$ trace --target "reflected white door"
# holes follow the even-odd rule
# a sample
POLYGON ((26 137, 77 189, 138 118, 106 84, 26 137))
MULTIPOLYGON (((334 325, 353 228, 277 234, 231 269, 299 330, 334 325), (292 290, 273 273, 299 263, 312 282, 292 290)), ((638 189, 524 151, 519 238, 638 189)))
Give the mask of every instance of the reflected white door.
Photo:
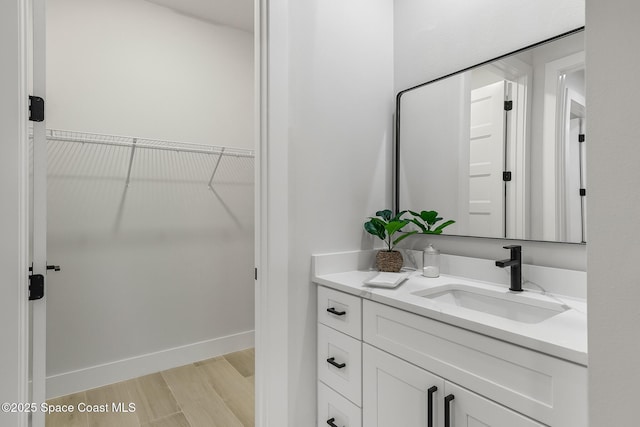
POLYGON ((469 179, 469 208, 468 213, 469 235, 494 237, 505 236, 505 190, 502 173, 504 169, 505 149, 505 118, 504 105, 506 86, 505 80, 471 91, 470 124, 469 179))

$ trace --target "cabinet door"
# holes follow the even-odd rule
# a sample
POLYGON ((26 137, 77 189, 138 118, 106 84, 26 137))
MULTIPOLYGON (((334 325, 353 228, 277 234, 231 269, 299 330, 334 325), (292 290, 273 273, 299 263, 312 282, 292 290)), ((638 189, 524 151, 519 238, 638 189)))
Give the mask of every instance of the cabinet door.
POLYGON ((391 426, 414 427, 441 427, 443 422, 442 401, 444 394, 444 380, 417 367, 363 343, 363 426, 372 427, 387 427, 391 426), (429 414, 429 402, 431 400, 432 414, 429 414))
POLYGON ((453 400, 447 403, 445 399, 441 400, 443 406, 442 411, 443 413, 447 412, 447 406, 450 413, 450 420, 449 425, 444 424, 445 427, 544 427, 544 425, 534 421, 515 412, 467 390, 450 383, 446 382, 444 396, 453 396, 453 400))

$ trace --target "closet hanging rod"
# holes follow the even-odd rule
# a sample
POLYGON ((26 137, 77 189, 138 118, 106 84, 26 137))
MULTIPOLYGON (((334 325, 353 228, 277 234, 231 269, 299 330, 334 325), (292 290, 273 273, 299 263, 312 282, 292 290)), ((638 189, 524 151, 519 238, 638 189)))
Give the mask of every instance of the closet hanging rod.
POLYGON ((249 158, 254 158, 254 152, 251 150, 218 146, 211 146, 199 144, 186 143, 131 137, 85 133, 47 129, 47 140, 54 141, 61 141, 113 146, 141 149, 149 149, 182 152, 196 153, 225 156, 249 158))

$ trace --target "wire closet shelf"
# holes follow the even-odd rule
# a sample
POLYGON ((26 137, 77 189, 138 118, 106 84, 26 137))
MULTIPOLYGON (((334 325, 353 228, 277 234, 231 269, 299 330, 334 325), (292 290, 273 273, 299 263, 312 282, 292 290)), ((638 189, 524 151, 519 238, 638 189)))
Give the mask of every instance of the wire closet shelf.
POLYGON ((255 154, 253 150, 222 146, 190 143, 156 139, 72 131, 52 129, 47 129, 45 138, 50 142, 67 142, 105 146, 118 147, 130 150, 126 179, 126 185, 129 186, 132 176, 132 169, 137 150, 156 150, 181 153, 191 153, 215 156, 212 172, 208 181, 208 187, 213 190, 213 183, 223 158, 250 161, 249 166, 253 167, 255 154))
POLYGON ((130 186, 135 184, 136 188, 154 192, 161 191, 156 184, 164 185, 170 183, 178 185, 181 190, 194 187, 185 187, 185 185, 202 185, 210 192, 239 228, 243 227, 236 211, 240 198, 244 197, 245 190, 253 186, 255 155, 254 150, 231 147, 189 143, 155 139, 52 129, 47 129, 46 134, 50 157, 48 174, 53 180, 82 179, 90 178, 88 182, 121 180, 124 188, 119 203, 115 228, 119 230, 130 186))
POLYGON ((121 136, 72 131, 62 130, 48 129, 46 133, 47 140, 52 141, 61 141, 87 143, 143 149, 166 150, 170 151, 185 152, 240 157, 254 158, 255 154, 253 150, 234 148, 222 146, 189 143, 164 140, 150 139, 137 137, 121 136))

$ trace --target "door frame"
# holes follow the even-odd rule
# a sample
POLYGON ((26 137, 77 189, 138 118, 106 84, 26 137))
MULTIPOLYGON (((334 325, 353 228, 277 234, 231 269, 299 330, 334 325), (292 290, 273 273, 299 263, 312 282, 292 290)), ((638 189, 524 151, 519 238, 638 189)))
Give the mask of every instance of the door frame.
POLYGON ((289 292, 288 173, 289 96, 289 0, 255 0, 255 51, 256 71, 255 83, 256 133, 255 256, 256 270, 255 307, 255 343, 256 355, 255 410, 257 427, 288 426, 290 421, 289 370, 289 292))
MULTIPOLYGON (((29 327, 28 276, 29 233, 29 161, 27 125, 28 121, 28 35, 28 4, 27 0, 0 1, 0 53, 3 63, 0 73, 0 125, 0 192, 3 202, 0 212, 0 254, 0 319, 2 323, 0 330, 0 376, 4 379, 0 384, 0 402, 29 402, 29 350, 28 345, 29 327)), ((6 413, 2 411, 0 415, 0 424, 26 427, 28 423, 28 413, 6 413)))
MULTIPOLYGON (((577 189, 569 187, 569 175, 571 161, 578 160, 579 164, 579 184, 580 188, 585 188, 583 185, 582 156, 581 152, 583 149, 582 144, 576 141, 572 141, 570 137, 570 128, 572 105, 574 103, 578 104, 580 109, 580 118, 583 122, 586 117, 586 102, 585 97, 569 87, 564 88, 563 106, 562 110, 558 117, 559 123, 562 127, 558 137, 559 144, 557 148, 558 152, 558 201, 558 236, 563 241, 574 241, 569 238, 569 215, 571 203, 576 202, 576 193, 573 192, 577 189), (578 143, 578 158, 574 159, 570 157, 570 144, 578 143)), ((581 233, 580 240, 581 244, 585 242, 584 235, 584 213, 581 211, 580 222, 581 233)), ((583 201, 582 197, 578 196, 577 205, 580 205, 580 210, 583 211, 583 201)), ((579 133, 583 133, 584 126, 582 123, 579 133)))
POLYGON ((543 233, 542 240, 555 241, 560 239, 560 221, 559 214, 563 201, 558 190, 558 182, 560 178, 562 157, 562 149, 557 142, 562 139, 557 137, 564 131, 558 127, 562 120, 564 85, 564 80, 559 79, 563 74, 580 69, 585 67, 585 53, 582 51, 545 63, 545 79, 544 88, 545 94, 543 116, 543 138, 542 142, 543 154, 542 164, 543 170, 542 194, 544 202, 542 216, 543 233))
MULTIPOLYGON (((255 297, 256 377, 256 426, 288 425, 289 402, 288 387, 288 233, 287 229, 288 191, 288 0, 255 0, 255 71, 256 163, 255 254, 257 273, 255 297)), ((6 319, 0 331, 18 345, 0 346, 0 372, 10 372, 0 386, 1 400, 24 402, 29 401, 29 313, 28 290, 29 218, 28 91, 27 31, 28 0, 14 0, 0 4, 2 27, 9 37, 4 37, 0 45, 5 65, 0 72, 0 87, 13 95, 2 99, 2 113, 0 119, 0 158, 17 167, 13 179, 0 181, 1 192, 15 196, 17 213, 8 221, 2 221, 0 228, 14 231, 14 239, 2 239, 0 248, 19 262, 8 269, 0 269, 2 284, 14 282, 15 286, 0 286, 0 307, 6 319), (16 141, 11 146, 5 141, 16 141)), ((10 422, 18 427, 28 427, 28 413, 19 413, 10 422)), ((10 416, 0 412, 0 420, 10 416)))
MULTIPOLYGON (((48 156, 46 132, 46 114, 41 122, 33 122, 32 169, 30 176, 32 189, 31 194, 31 252, 32 274, 43 275, 44 298, 30 302, 30 352, 31 356, 30 371, 31 380, 30 401, 39 405, 46 402, 47 318, 46 312, 47 302, 47 184, 48 156)), ((46 0, 28 0, 29 11, 28 16, 31 20, 28 33, 32 38, 32 45, 27 47, 27 59, 33 63, 30 69, 33 95, 46 98, 46 0)), ((45 413, 39 410, 32 413, 30 424, 35 427, 45 427, 45 413)))

